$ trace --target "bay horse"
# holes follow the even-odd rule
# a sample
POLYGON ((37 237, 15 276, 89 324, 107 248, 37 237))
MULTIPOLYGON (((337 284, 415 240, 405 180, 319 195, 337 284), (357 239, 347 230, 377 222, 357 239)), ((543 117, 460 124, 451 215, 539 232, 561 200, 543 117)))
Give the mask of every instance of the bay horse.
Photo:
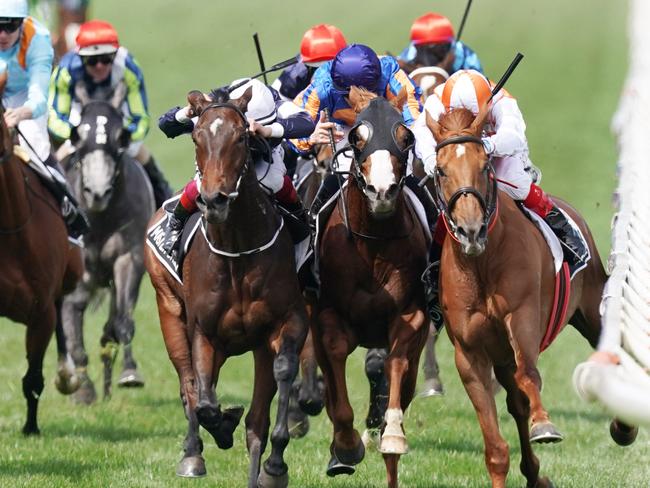
MULTIPOLYGON (((217 92, 212 99, 197 91, 189 92, 188 101, 198 119, 192 134, 196 149, 196 160, 201 177, 198 203, 202 216, 201 230, 193 240, 182 265, 183 285, 175 280, 158 260, 149 246, 145 247, 145 263, 155 290, 163 336, 171 360, 179 374, 181 397, 188 423, 188 431, 184 445, 184 455, 177 468, 178 476, 194 477, 206 474, 198 425, 211 433, 220 449, 232 447, 234 430, 243 412, 241 407, 221 410, 215 391, 219 371, 228 357, 253 351, 255 370, 252 403, 245 420, 247 445, 250 458, 248 487, 285 487, 288 483, 288 469, 283 458, 289 439, 287 424, 289 393, 298 370, 298 351, 302 348, 307 332, 306 312, 295 269, 293 244, 270 200, 257 182, 250 149, 248 123, 244 114, 251 97, 250 87, 239 100, 229 100, 227 93, 217 92), (271 436, 272 452, 260 470, 261 457, 267 443, 271 401, 277 389, 279 394, 276 422, 271 436)), ((160 209, 151 222, 160 220, 163 214, 160 209)))
MULTIPOLYGON (((53 333, 56 328, 59 359, 57 387, 62 393, 71 393, 78 387, 79 382, 67 365, 66 354, 60 320, 61 296, 73 289, 83 272, 83 264, 79 248, 68 241, 67 230, 57 202, 35 174, 15 152, 11 133, 4 121, 4 109, 0 107, 0 270, 0 315, 26 325, 26 345, 28 368, 22 380, 22 390, 27 402, 27 420, 22 430, 25 435, 40 434, 37 419, 38 402, 44 388, 43 370, 43 359, 53 333)), ((7 76, 6 71, 0 77, 0 98, 6 85, 7 76)))
POLYGON ((407 452, 406 439, 402 425, 403 413, 412 399, 416 383, 419 357, 427 335, 424 297, 419 278, 427 264, 428 238, 413 209, 407 201, 403 188, 408 156, 413 140, 412 132, 404 126, 399 110, 404 101, 404 92, 391 103, 367 91, 353 87, 349 96, 350 105, 357 113, 357 125, 350 131, 349 140, 354 153, 351 174, 335 209, 325 224, 319 244, 320 296, 313 334, 317 356, 326 384, 326 407, 334 429, 327 475, 352 474, 365 453, 363 442, 353 425, 354 415, 348 397, 345 375, 345 364, 348 356, 358 345, 369 348, 388 347, 385 369, 389 385, 388 408, 385 415, 385 425, 379 446, 385 461, 389 486, 397 487, 397 467, 400 455, 407 452))
POLYGON ((112 368, 118 349, 122 345, 124 355, 123 368, 117 383, 121 387, 140 387, 145 385, 133 356, 132 343, 135 332, 133 316, 144 271, 144 252, 142 244, 148 221, 155 208, 153 191, 141 164, 126 154, 130 138, 129 132, 123 128, 122 116, 118 109, 126 92, 125 84, 119 84, 110 101, 91 101, 86 94, 76 91, 82 106, 79 125, 72 130, 71 141, 76 150, 64 164, 72 191, 89 218, 90 230, 84 238, 84 256, 86 272, 74 291, 64 299, 62 311, 63 325, 66 332, 67 348, 82 381, 80 389, 75 393, 75 400, 88 405, 96 400, 95 388, 87 373, 88 358, 83 341, 83 315, 91 298, 103 289, 108 289, 110 296, 109 317, 105 324, 100 342, 102 347, 101 355, 104 367, 103 395, 105 399, 110 398, 112 385, 112 368))
MULTIPOLYGON (((458 109, 443 115, 438 123, 427 116, 427 124, 437 142, 437 167, 434 177, 436 197, 448 231, 442 250, 440 277, 440 296, 447 329, 455 349, 455 362, 463 383, 477 414, 485 445, 485 460, 493 487, 505 487, 509 464, 508 445, 499 432, 497 412, 492 388, 491 369, 507 393, 506 406, 516 422, 522 454, 521 469, 529 487, 553 487, 549 478, 539 476, 540 464, 531 447, 531 442, 556 442, 562 439, 542 404, 541 395, 542 380, 536 365, 541 348, 546 347, 547 323, 555 312, 554 301, 556 274, 552 255, 541 233, 510 198, 496 189, 496 176, 482 146, 481 137, 488 110, 485 105, 476 117, 468 110, 458 109)), ((587 224, 576 211, 563 201, 552 198, 577 223, 586 239, 591 253, 591 259, 586 267, 573 278, 565 317, 595 348, 601 331, 599 306, 606 277, 600 258, 587 224)))

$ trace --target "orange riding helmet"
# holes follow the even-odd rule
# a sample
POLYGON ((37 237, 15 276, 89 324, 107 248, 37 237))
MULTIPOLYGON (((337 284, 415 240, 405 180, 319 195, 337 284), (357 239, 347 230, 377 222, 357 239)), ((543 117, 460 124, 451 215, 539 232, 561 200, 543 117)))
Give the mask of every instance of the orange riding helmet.
POLYGON ((339 51, 347 45, 347 42, 341 31, 335 26, 328 24, 319 24, 307 30, 303 36, 300 47, 301 62, 306 63, 320 63, 328 61, 334 58, 339 51))
POLYGON ((80 56, 89 56, 115 53, 119 47, 118 33, 110 23, 99 20, 93 20, 83 23, 80 27, 79 32, 76 38, 77 51, 80 56))
POLYGON ((414 45, 430 44, 449 43, 453 42, 455 35, 452 25, 448 18, 439 14, 433 13, 426 13, 415 20, 411 27, 410 36, 411 40, 414 45))

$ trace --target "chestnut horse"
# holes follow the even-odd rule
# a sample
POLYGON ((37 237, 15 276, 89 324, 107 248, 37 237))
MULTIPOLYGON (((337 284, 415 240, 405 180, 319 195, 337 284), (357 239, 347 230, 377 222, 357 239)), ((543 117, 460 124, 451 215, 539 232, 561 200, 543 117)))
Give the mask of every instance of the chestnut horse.
MULTIPOLYGON (((40 181, 36 174, 15 154, 11 133, 4 121, 4 109, 0 108, 0 270, 0 315, 27 325, 26 342, 28 369, 22 380, 22 390, 27 402, 27 420, 23 428, 24 435, 39 434, 37 419, 38 402, 44 387, 44 381, 42 372, 44 355, 56 327, 59 356, 59 374, 56 387, 63 393, 71 393, 79 386, 79 380, 67 366, 65 346, 60 319, 61 296, 73 289, 83 272, 83 264, 79 247, 69 243, 66 227, 56 200, 40 181)), ((0 76, 0 98, 5 86, 7 77, 6 72, 0 76)))
MULTIPOLYGON (((196 149, 196 160, 201 177, 198 203, 202 216, 202 229, 193 240, 182 265, 183 285, 175 280, 157 259, 148 245, 145 249, 145 264, 156 292, 162 332, 170 358, 179 374, 181 397, 189 427, 184 446, 184 455, 177 469, 177 475, 191 477, 206 475, 199 429, 200 424, 212 435, 220 448, 226 449, 232 447, 234 430, 243 412, 241 407, 222 411, 217 401, 215 389, 219 371, 228 357, 253 351, 255 367, 253 397, 246 421, 246 437, 250 460, 248 487, 286 486, 288 482, 287 466, 282 458, 289 439, 287 417, 290 389, 298 370, 298 352, 302 348, 307 331, 306 313, 295 269, 293 244, 271 202, 257 182, 249 142, 248 123, 244 114, 252 94, 249 88, 239 100, 228 100, 228 92, 218 92, 213 100, 199 92, 190 92, 188 100, 195 115, 199 117, 192 134, 196 149), (267 443, 271 401, 277 389, 280 393, 275 427, 271 435, 272 453, 260 471, 260 459, 267 443)), ((162 210, 153 216, 152 224, 164 215, 162 210)))
MULTIPOLYGON (((427 117, 427 124, 438 143, 437 166, 434 178, 436 196, 449 233, 443 245, 440 274, 441 303, 449 336, 455 348, 455 362, 461 378, 477 413, 485 444, 485 462, 494 487, 505 487, 509 465, 508 445, 500 434, 491 378, 492 367, 497 379, 507 392, 507 406, 517 425, 522 455, 521 468, 529 487, 553 487, 548 478, 539 476, 540 464, 531 447, 531 442, 556 442, 562 439, 542 404, 540 392, 542 381, 536 365, 554 307, 555 269, 549 247, 538 230, 511 199, 496 189, 496 178, 482 146, 481 136, 488 109, 484 106, 476 118, 466 109, 457 109, 442 116, 439 123, 427 117)), ((601 331, 599 308, 606 275, 588 226, 573 208, 558 199, 553 200, 577 222, 588 243, 592 258, 586 268, 573 277, 566 316, 576 329, 595 347, 601 331)))
POLYGON ((412 400, 416 383, 419 357, 428 331, 423 292, 419 278, 427 264, 427 235, 402 190, 408 157, 413 139, 412 133, 403 124, 400 112, 396 109, 404 100, 402 96, 396 98, 394 106, 385 99, 355 87, 349 93, 350 106, 358 113, 357 124, 350 132, 349 140, 355 153, 350 177, 336 208, 325 225, 319 245, 319 256, 321 284, 317 319, 313 334, 317 356, 326 384, 326 408, 334 428, 328 475, 351 474, 366 452, 359 433, 353 428, 354 415, 348 397, 345 375, 345 364, 348 356, 358 345, 369 348, 387 347, 389 352, 385 362, 385 369, 389 384, 389 396, 384 428, 379 447, 386 464, 388 484, 393 487, 397 486, 397 467, 400 455, 408 450, 402 425, 403 413, 412 400))

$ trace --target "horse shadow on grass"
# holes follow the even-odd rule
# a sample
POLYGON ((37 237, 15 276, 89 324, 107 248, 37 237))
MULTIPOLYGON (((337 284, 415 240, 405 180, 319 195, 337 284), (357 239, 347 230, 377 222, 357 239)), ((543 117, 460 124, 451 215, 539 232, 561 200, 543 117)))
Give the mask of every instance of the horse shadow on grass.
POLYGON ((46 460, 32 460, 26 459, 0 460, 0 472, 3 476, 15 478, 27 476, 35 476, 39 475, 63 477, 72 482, 77 481, 83 478, 87 472, 93 471, 97 468, 83 461, 73 461, 69 459, 61 458, 53 458, 46 460))
POLYGON ((49 424, 43 431, 43 435, 48 438, 79 438, 90 439, 105 442, 124 442, 141 440, 146 439, 166 438, 177 436, 178 430, 175 425, 159 424, 152 428, 146 425, 140 426, 127 424, 123 426, 118 426, 114 424, 103 424, 101 420, 85 421, 75 424, 72 429, 69 424, 49 424))

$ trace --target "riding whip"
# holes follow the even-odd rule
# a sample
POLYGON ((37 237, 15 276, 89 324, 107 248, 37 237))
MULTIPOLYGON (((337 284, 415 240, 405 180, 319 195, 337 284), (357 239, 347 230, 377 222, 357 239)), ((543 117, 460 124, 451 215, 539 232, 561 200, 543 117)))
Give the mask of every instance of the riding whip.
POLYGON ((468 15, 473 0, 468 0, 460 25, 457 32, 456 38, 455 39, 457 43, 459 41, 463 31, 468 15))
POLYGON ((224 87, 229 93, 233 91, 247 83, 250 79, 257 78, 266 74, 269 73, 280 70, 297 63, 299 60, 298 56, 294 56, 281 62, 271 66, 271 67, 251 76, 236 84, 228 87, 224 87))
POLYGON ((265 85, 268 85, 268 82, 266 74, 266 70, 264 61, 259 40, 258 34, 257 32, 253 34, 253 38, 255 45, 259 63, 261 71, 263 75, 265 85))
MULTIPOLYGON (((344 198, 342 189, 341 176, 338 172, 335 172, 337 179, 339 187, 339 194, 341 201, 344 224, 347 230, 348 238, 352 237, 351 233, 348 219, 346 203, 344 198)), ((335 141, 334 136, 333 128, 330 127, 328 130, 329 138, 329 144, 331 148, 333 158, 337 153, 335 141)), ((327 120, 330 121, 328 109, 323 109, 327 120)), ((336 163, 334 160, 331 162, 336 163)))

